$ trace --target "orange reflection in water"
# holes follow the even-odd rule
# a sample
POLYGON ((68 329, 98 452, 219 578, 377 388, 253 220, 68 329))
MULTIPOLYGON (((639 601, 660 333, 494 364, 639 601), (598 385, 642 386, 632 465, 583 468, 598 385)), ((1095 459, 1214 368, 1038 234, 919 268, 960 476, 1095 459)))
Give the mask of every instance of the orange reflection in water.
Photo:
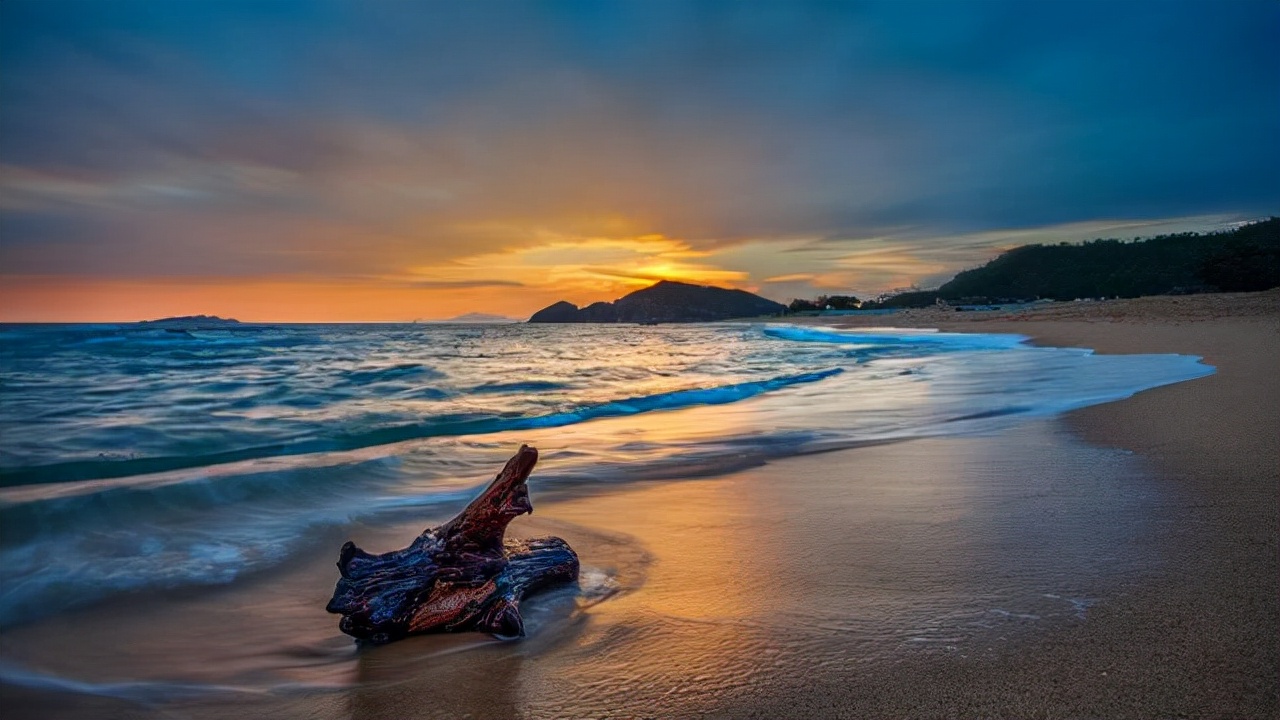
MULTIPOLYGON (((571 705, 584 703, 599 710, 623 706, 634 696, 654 698, 657 717, 663 705, 713 705, 716 697, 750 684, 765 667, 779 637, 774 623, 780 614, 793 604, 784 561, 770 542, 771 532, 757 533, 758 500, 729 479, 691 480, 638 487, 620 493, 558 503, 548 509, 556 520, 626 534, 625 544, 641 547, 645 554, 642 583, 590 609, 574 645, 539 659, 536 670, 527 664, 519 679, 524 702, 548 702, 544 688, 549 677, 571 677, 575 686, 590 688, 590 696, 551 699, 571 705)), ((588 536, 568 538, 584 559, 584 569, 616 573, 626 586, 628 569, 611 567, 609 548, 588 536)))

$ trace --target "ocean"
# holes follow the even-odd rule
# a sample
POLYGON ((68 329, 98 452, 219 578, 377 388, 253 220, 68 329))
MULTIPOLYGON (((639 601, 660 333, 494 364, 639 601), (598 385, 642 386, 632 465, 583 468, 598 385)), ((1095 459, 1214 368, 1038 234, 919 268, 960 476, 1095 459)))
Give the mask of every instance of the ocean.
MULTIPOLYGON (((148 325, 0 325, 0 593, 0 629, 8 630, 113 601, 256 582, 311 557, 330 565, 342 540, 377 527, 426 526, 422 518, 447 517, 480 490, 522 442, 538 447, 542 457, 529 483, 536 509, 543 499, 616 492, 648 482, 716 477, 783 458, 923 438, 989 436, 1025 422, 1214 372, 1196 357, 1175 355, 1097 355, 1087 349, 1036 348, 1017 335, 965 334, 879 328, 864 331, 746 322, 662 326, 381 324, 355 325, 240 325, 182 332, 148 325)), ((616 580, 584 555, 584 593, 604 596, 616 580)), ((325 647, 350 648, 333 621, 320 629, 325 647)), ((309 601, 322 608, 333 581, 322 577, 309 601)), ((8 667, 4 677, 21 685, 25 671, 8 667)))

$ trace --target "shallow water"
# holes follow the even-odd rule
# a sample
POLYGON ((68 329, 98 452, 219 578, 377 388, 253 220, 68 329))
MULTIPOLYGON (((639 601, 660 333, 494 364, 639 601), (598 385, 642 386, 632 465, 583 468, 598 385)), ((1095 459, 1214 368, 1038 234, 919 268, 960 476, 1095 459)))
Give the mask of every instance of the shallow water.
MULTIPOLYGON (((719 476, 780 458, 916 438, 985 436, 1020 423, 1213 372, 1186 356, 1097 356, 1086 350, 1030 347, 1019 337, 887 330, 840 331, 775 324, 718 324, 701 326, 257 326, 175 333, 143 326, 7 326, 0 329, 0 556, 9 574, 0 591, 0 618, 8 635, 48 617, 102 637, 121 608, 163 591, 166 637, 183 624, 173 598, 240 597, 265 577, 300 578, 254 599, 255 612, 274 618, 248 650, 204 648, 194 671, 165 676, 168 689, 128 685, 196 646, 211 625, 202 622, 132 664, 112 658, 119 648, 140 646, 124 637, 97 643, 111 694, 203 691, 256 692, 265 666, 273 688, 292 681, 279 668, 296 664, 302 686, 327 686, 327 672, 350 661, 351 646, 323 612, 332 549, 351 536, 374 551, 401 545, 429 519, 445 519, 476 491, 521 442, 543 451, 532 486, 536 497, 568 502, 581 495, 626 491, 639 481, 719 476)), ((579 623, 596 601, 644 584, 647 536, 612 536, 623 517, 554 529, 585 548, 585 589, 541 604, 550 623, 579 623)), ((20 684, 67 683, 66 692, 97 692, 74 672, 32 675, 6 642, 3 676, 20 684)), ((208 611, 233 623, 244 621, 223 601, 213 602, 208 611)), ((945 642, 946 637, 922 631, 911 643, 945 642)))
MULTIPOLYGON (((19 717, 48 715, 51 698, 81 697, 65 704, 69 718, 132 711, 148 716, 233 717, 239 714, 275 717, 682 717, 722 709, 738 692, 801 685, 823 676, 875 677, 906 658, 979 656, 1022 638, 1087 622, 1092 609, 1162 562, 1159 548, 1144 540, 1161 503, 1161 486, 1132 454, 1086 447, 1052 421, 1036 421, 990 436, 924 439, 786 459, 724 478, 635 483, 546 500, 534 489, 538 513, 511 526, 515 535, 557 534, 567 539, 583 557, 582 582, 524 602, 528 638, 508 643, 477 634, 419 637, 359 651, 322 609, 337 574, 332 565, 341 536, 272 570, 228 585, 127 596, 8 630, 0 638, 7 683, 42 693, 30 706, 16 705, 19 717)), ((435 516, 409 524, 352 526, 351 537, 376 550, 402 545, 435 516)))

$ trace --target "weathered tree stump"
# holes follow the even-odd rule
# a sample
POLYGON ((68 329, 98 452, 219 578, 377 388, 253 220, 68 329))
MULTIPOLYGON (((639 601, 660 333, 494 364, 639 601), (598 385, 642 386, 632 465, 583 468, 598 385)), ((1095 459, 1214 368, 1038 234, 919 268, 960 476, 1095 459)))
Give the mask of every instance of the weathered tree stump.
POLYGON ((337 565, 341 574, 326 610, 343 615, 339 623, 340 631, 366 642, 385 643, 418 633, 472 631, 489 632, 502 637, 516 637, 525 634, 518 604, 527 595, 550 584, 577 580, 579 559, 564 540, 554 537, 518 541, 504 539, 506 526, 517 516, 532 512, 526 481, 538 458, 536 448, 521 446, 488 488, 457 516, 441 526, 427 529, 406 548, 379 555, 368 554, 349 541, 342 547, 337 565))

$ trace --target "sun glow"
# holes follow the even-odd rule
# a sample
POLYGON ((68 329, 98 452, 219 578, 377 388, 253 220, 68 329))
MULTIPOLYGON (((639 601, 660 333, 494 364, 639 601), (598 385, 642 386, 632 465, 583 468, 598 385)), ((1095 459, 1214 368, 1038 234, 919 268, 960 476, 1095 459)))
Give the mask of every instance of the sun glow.
POLYGON ((743 285, 750 278, 747 271, 725 269, 714 263, 712 253, 695 249, 683 241, 654 234, 629 237, 551 236, 544 234, 543 243, 461 258, 445 265, 414 267, 405 281, 428 284, 457 283, 483 283, 492 277, 517 282, 523 287, 559 294, 559 298, 582 304, 604 299, 612 299, 662 280, 729 286, 743 285))
POLYGON ((341 277, 271 276, 241 278, 203 277, 119 278, 115 279, 50 276, 0 277, 0 320, 45 322, 74 321, 120 322, 187 314, 213 314, 248 321, 277 322, 359 322, 443 319, 478 310, 523 319, 539 308, 563 299, 582 305, 603 299, 612 300, 663 279, 742 288, 749 278, 749 272, 724 269, 711 262, 710 253, 693 249, 686 243, 656 234, 624 238, 549 236, 535 245, 467 256, 438 264, 413 266, 400 273, 341 277))
MULTIPOLYGON (((126 276, 63 274, 0 274, 0 322, 120 322, 187 314, 211 314, 259 322, 402 322, 417 319, 446 319, 471 312, 491 313, 522 319, 560 299, 580 305, 613 300, 663 279, 747 290, 781 302, 824 294, 867 295, 916 284, 940 283, 957 270, 975 266, 1003 247, 1088 233, 1105 235, 1111 227, 1064 226, 957 237, 767 238, 730 242, 704 238, 683 239, 644 230, 646 223, 619 217, 569 219, 551 227, 517 222, 459 225, 446 251, 414 234, 363 235, 309 221, 306 232, 294 227, 294 249, 261 255, 262 274, 225 274, 225 268, 211 266, 207 275, 130 274, 126 276), (308 272, 277 269, 281 257, 316 263, 308 272)), ((7 252, 11 267, 23 265, 32 246, 15 246, 7 252)), ((207 233, 237 235, 242 226, 233 224, 207 227, 207 233)), ((1204 224, 1216 218, 1188 218, 1204 224)))

